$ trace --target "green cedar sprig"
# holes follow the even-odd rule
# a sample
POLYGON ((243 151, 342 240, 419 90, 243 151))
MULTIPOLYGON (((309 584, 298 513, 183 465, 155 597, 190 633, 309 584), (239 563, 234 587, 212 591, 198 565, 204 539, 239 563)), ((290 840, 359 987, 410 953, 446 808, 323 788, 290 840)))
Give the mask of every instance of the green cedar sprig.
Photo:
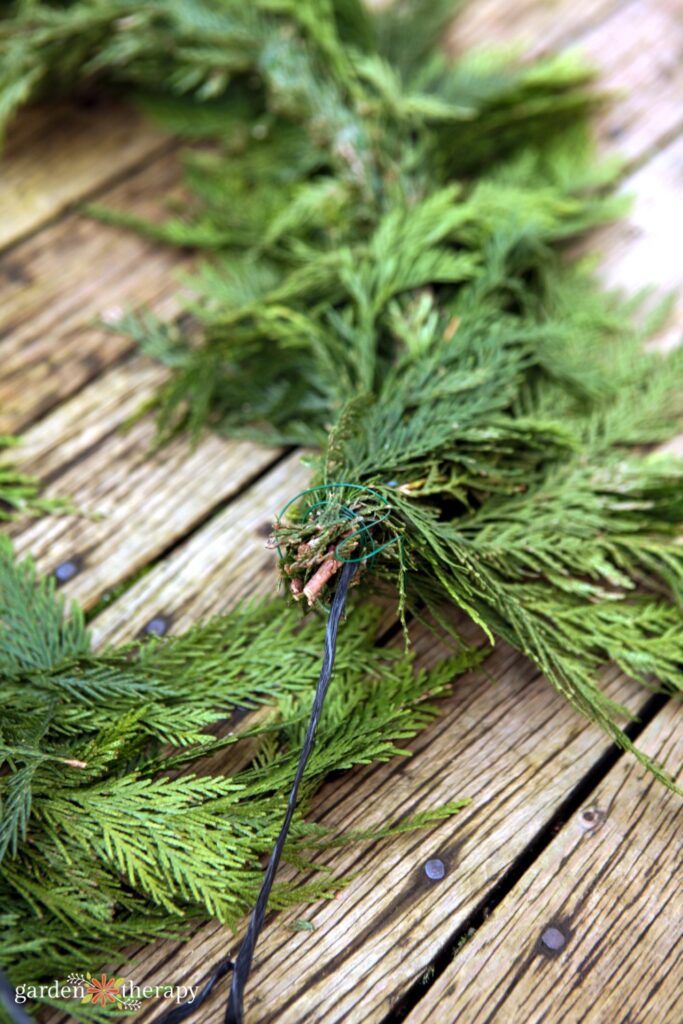
MULTIPOLYGON (((146 107, 180 136, 213 140, 215 148, 192 151, 186 164, 187 198, 164 223, 146 224, 120 213, 95 211, 174 245, 190 245, 210 253, 193 278, 194 295, 179 325, 164 324, 148 314, 127 317, 120 326, 173 371, 155 402, 161 438, 210 426, 226 434, 319 446, 318 482, 370 484, 393 508, 380 539, 397 539, 368 564, 376 575, 398 584, 404 602, 438 609, 453 602, 493 636, 503 636, 529 656, 568 699, 624 746, 631 746, 614 717, 622 713, 599 689, 600 668, 612 659, 647 686, 681 687, 681 462, 642 451, 674 434, 680 424, 682 356, 642 353, 651 325, 618 297, 604 295, 587 270, 570 265, 561 250, 565 242, 618 210, 605 193, 617 168, 597 164, 586 141, 586 119, 596 102, 586 70, 567 58, 522 67, 473 54, 448 64, 435 45, 450 5, 402 2, 383 14, 369 13, 352 0, 188 4, 181 0, 163 11, 154 3, 135 16, 124 4, 29 5, 9 67, 35 66, 69 84, 69 69, 52 42, 74 30, 89 53, 73 62, 72 83, 106 79, 147 90, 146 107), (103 36, 89 21, 104 10, 112 17, 103 36)), ((278 531, 297 596, 350 528, 343 524, 289 522, 278 531)), ((372 522, 374 502, 349 494, 347 507, 372 522)))
MULTIPOLYGON (((16 984, 58 977, 114 956, 128 944, 185 932, 191 923, 214 917, 234 926, 252 903, 261 882, 261 856, 269 852, 280 825, 319 668, 322 628, 316 615, 305 620, 283 601, 246 605, 170 639, 150 639, 93 653, 82 611, 72 604, 68 614, 51 578, 39 579, 30 560, 16 563, 8 539, 0 537, 0 678, 4 703, 0 733, 0 902, 3 908, 0 963, 16 984), (218 725, 236 715, 231 733, 218 725), (261 711, 240 725, 245 709, 261 711)), ((301 870, 310 864, 313 849, 340 839, 305 819, 311 796, 330 771, 389 759, 436 715, 434 700, 460 672, 477 663, 482 655, 466 648, 430 672, 420 671, 398 650, 376 646, 377 611, 363 606, 352 611, 344 627, 345 636, 288 847, 287 859, 301 870)), ((344 882, 320 871, 313 882, 279 883, 272 896, 275 908, 331 894, 344 882)), ((396 825, 399 830, 421 826, 459 809, 461 801, 396 825)), ((351 836, 366 839, 388 834, 385 829, 351 836)))
MULTIPOLYGON (((17 470, 15 466, 0 455, 0 522, 6 522, 23 516, 66 513, 74 511, 72 503, 64 499, 46 499, 40 497, 40 483, 33 477, 17 470)), ((19 443, 17 438, 7 435, 0 435, 0 453, 5 449, 10 449, 19 443)))

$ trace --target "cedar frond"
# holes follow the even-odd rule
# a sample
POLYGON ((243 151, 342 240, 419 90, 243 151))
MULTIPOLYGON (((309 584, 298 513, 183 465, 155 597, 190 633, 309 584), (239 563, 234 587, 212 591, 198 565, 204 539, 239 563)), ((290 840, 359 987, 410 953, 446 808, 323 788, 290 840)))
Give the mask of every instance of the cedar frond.
MULTIPOLYGON (((245 605, 171 638, 146 640, 93 653, 81 609, 72 605, 68 619, 52 580, 39 578, 30 560, 16 563, 8 541, 0 538, 0 636, 3 715, 0 727, 0 901, 7 908, 0 960, 16 983, 66 975, 80 958, 115 958, 127 943, 183 933, 191 923, 212 917, 235 925, 254 900, 261 882, 261 856, 270 849, 279 830, 318 673, 323 629, 316 615, 302 621, 299 611, 281 601, 245 605), (243 768, 228 776, 200 771, 202 758, 229 747, 244 749, 243 768), (218 737, 215 727, 234 712, 262 706, 268 709, 261 723, 218 737)), ((300 871, 310 866, 314 848, 330 838, 326 830, 305 821, 312 794, 331 771, 390 759, 437 714, 434 700, 455 677, 477 663, 482 654, 466 648, 430 672, 417 671, 401 651, 374 645, 379 611, 365 607, 350 611, 315 751, 306 774, 304 799, 291 830, 286 856, 300 871)), ((273 894, 274 908, 331 894, 342 883, 323 874, 314 881, 277 886, 273 894)), ((436 811, 395 828, 421 827, 440 817, 436 811)), ((440 815, 454 813, 462 804, 441 808, 440 815)))

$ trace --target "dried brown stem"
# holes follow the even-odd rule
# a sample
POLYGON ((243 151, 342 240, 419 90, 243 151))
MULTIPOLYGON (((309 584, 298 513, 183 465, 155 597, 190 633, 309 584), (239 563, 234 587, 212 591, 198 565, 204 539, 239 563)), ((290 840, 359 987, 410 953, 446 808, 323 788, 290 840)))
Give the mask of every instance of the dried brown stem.
POLYGON ((340 567, 343 563, 332 557, 325 560, 310 579, 303 590, 310 607, 314 604, 323 588, 340 567))

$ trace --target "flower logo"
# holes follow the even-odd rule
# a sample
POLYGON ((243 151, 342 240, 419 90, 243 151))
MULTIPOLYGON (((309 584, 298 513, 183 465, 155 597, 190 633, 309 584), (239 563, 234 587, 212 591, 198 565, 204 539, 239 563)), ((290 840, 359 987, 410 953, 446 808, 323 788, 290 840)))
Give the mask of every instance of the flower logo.
POLYGON ((86 989, 86 994, 81 1001, 83 1003, 91 1002, 96 1005, 99 1003, 104 1008, 108 1002, 116 1004, 121 1002, 120 996, 121 988, 124 979, 120 979, 108 978, 106 974, 102 974, 100 979, 95 978, 91 978, 86 989))
POLYGON ((85 992, 80 1002, 91 1002, 94 1006, 98 1005, 105 1008, 111 1001, 112 1009, 123 1010, 139 1010, 142 1004, 139 1000, 126 996, 123 990, 126 983, 126 978, 108 978, 104 973, 98 978, 93 978, 89 971, 84 974, 70 974, 68 979, 69 985, 78 985, 81 990, 85 992))
POLYGON ((107 1009, 123 1011, 132 1011, 140 1009, 142 1004, 139 1000, 133 997, 132 992, 126 993, 125 989, 128 984, 124 977, 110 977, 103 972, 99 978, 93 976, 89 971, 84 974, 76 973, 70 974, 67 979, 67 984, 79 991, 77 996, 82 1004, 92 1004, 107 1009))

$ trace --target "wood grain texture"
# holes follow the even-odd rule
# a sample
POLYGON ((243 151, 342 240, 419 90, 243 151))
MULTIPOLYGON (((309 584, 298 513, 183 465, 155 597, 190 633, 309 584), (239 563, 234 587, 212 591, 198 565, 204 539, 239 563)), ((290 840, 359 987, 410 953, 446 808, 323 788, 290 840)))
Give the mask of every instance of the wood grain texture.
POLYGON ((615 151, 628 165, 637 164, 683 128, 683 0, 632 0, 617 5, 609 17, 576 40, 576 48, 599 73, 599 88, 612 95, 612 99, 596 119, 596 130, 602 151, 615 151))
POLYGON ((218 506, 246 486, 278 457, 278 451, 243 442, 227 441, 209 433, 193 450, 183 437, 160 450, 151 451, 155 428, 149 417, 124 432, 120 426, 163 378, 163 372, 138 356, 98 380, 62 406, 27 435, 24 450, 20 452, 22 468, 53 480, 46 489, 46 494, 69 494, 85 515, 45 518, 12 528, 18 553, 31 552, 41 571, 50 572, 67 559, 77 560, 80 571, 63 589, 87 609, 112 588, 157 557, 204 520, 218 506))
MULTIPOLYGON (((139 360, 106 370, 126 354, 126 344, 87 328, 88 319, 109 305, 150 300, 173 313, 171 269, 180 257, 108 228, 69 215, 13 250, 18 322, 9 337, 14 369, 10 392, 14 422, 23 423, 56 409, 26 435, 25 464, 48 479, 53 492, 72 493, 90 510, 103 510, 108 518, 94 523, 67 519, 32 524, 16 533, 21 550, 32 549, 47 570, 74 553, 86 556, 82 572, 66 589, 91 606, 103 593, 154 558, 160 561, 93 623, 97 644, 130 638, 158 611, 170 615, 173 630, 227 607, 244 594, 273 592, 272 554, 262 549, 269 515, 306 482, 296 455, 281 461, 244 492, 238 492, 279 455, 271 452, 253 470, 251 445, 239 451, 212 437, 193 452, 179 444, 148 460, 149 423, 121 436, 116 427, 161 378, 161 371, 139 360), (45 262, 30 303, 23 303, 21 275, 30 274, 41 251, 45 262), (72 232, 86 232, 70 255, 72 232)), ((320 854, 337 874, 357 874, 338 900, 271 918, 258 952, 246 1010, 249 1022, 379 1022, 525 850, 608 746, 605 738, 575 715, 526 662, 500 644, 482 671, 460 681, 437 722, 411 744, 413 759, 349 773, 323 787, 311 816, 341 830, 376 824, 468 794, 475 800, 465 813, 440 827, 380 844, 320 854), (445 879, 429 883, 423 865, 432 855, 444 859, 445 879), (293 933, 290 924, 304 916, 316 931, 293 933)), ((669 90, 677 87, 676 36, 669 14, 677 5, 663 2, 516 2, 508 7, 483 0, 470 9, 483 12, 478 41, 518 39, 526 26, 542 49, 584 36, 611 83, 630 89, 602 119, 602 136, 636 163, 676 130, 669 90), (668 98, 660 118, 656 96, 660 87, 668 98), (662 68, 674 68, 665 86, 662 68), (638 38, 653 40, 638 50, 638 38)), ((627 183, 639 196, 631 219, 591 240, 605 250, 605 273, 611 282, 628 286, 680 284, 683 272, 670 247, 681 145, 675 142, 627 183)), ((140 954, 129 975, 151 984, 199 979, 228 948, 235 952, 239 939, 210 924, 186 944, 159 943, 140 954)), ((135 194, 112 191, 116 205, 150 208, 174 172, 164 157, 136 176, 135 194)), ((643 694, 613 673, 608 687, 612 696, 637 706, 643 694)), ((428 634, 414 635, 421 663, 428 664, 445 654, 428 634)), ((226 983, 200 1020, 218 1024, 222 1020, 226 983)), ((662 1006, 670 1009, 670 987, 654 956, 650 986, 663 985, 662 1006)), ((546 1021, 572 1020, 570 1002, 560 1018, 546 998, 546 1021)), ((620 875, 614 872, 601 906, 620 893, 620 875)), ((652 871, 649 893, 666 893, 661 875, 652 871)), ((640 903, 630 922, 634 927, 651 923, 640 903)), ((139 1016, 141 1024, 160 1014, 158 1005, 139 1016)), ((619 1021, 615 995, 605 1019, 619 1021)), ((9 393, 3 391, 0 368, 0 407, 4 413, 9 393)), ((437 1007, 426 1020, 450 1021, 437 1007)), ((601 958, 609 962, 609 945, 603 940, 601 958)))
POLYGON ((128 590, 123 601, 117 601, 93 621, 93 638, 97 646, 131 639, 156 614, 162 613, 170 619, 173 631, 177 632, 202 619, 225 612, 240 600, 256 596, 276 595, 277 590, 276 555, 264 546, 272 527, 273 516, 295 494, 306 486, 311 472, 302 465, 300 454, 296 453, 286 458, 240 495, 128 590))
POLYGON ((168 137, 155 128, 133 108, 107 100, 78 105, 60 103, 21 111, 10 131, 2 154, 2 189, 0 193, 0 248, 8 246, 57 216, 71 204, 94 192, 133 168, 136 164, 169 147, 168 137))
MULTIPOLYGON (((63 401, 132 349, 130 340, 95 327, 96 318, 145 304, 167 317, 177 313, 178 280, 174 272, 189 263, 186 255, 142 239, 133 233, 113 228, 73 213, 0 257, 0 432, 16 432, 63 401)), ((106 201, 143 217, 157 210, 159 198, 178 183, 178 169, 173 157, 167 156, 132 176, 106 194, 106 201)))
MULTIPOLYGON (((99 315, 124 307, 147 304, 167 317, 177 312, 175 268, 187 265, 187 255, 145 242, 129 232, 109 228, 76 214, 70 214, 0 258, 0 407, 0 433, 19 430, 54 407, 131 349, 126 339, 97 330, 91 325, 99 315)), ((676 119, 676 93, 681 90, 683 34, 680 0, 633 0, 629 3, 579 4, 565 0, 552 4, 530 0, 507 9, 496 3, 497 19, 493 18, 487 2, 474 3, 459 19, 466 27, 470 18, 484 19, 465 33, 470 43, 501 37, 511 40, 527 35, 546 40, 548 47, 577 39, 600 70, 602 85, 619 91, 598 125, 605 147, 620 150, 629 161, 637 161, 671 133, 676 119), (613 12, 605 23, 594 26, 604 12, 613 12)), ((103 202, 146 217, 158 209, 159 198, 178 183, 178 168, 173 154, 166 153, 100 197, 103 202)), ((5 157, 4 175, 11 185, 15 160, 41 165, 33 147, 41 133, 20 118, 14 152, 5 157)), ((82 117, 79 147, 87 136, 86 126, 99 127, 104 118, 91 119, 87 111, 82 117)), ((66 129, 58 150, 68 162, 71 137, 66 129)), ((95 132, 93 152, 111 155, 95 132)), ((61 179, 58 166, 50 171, 58 184, 61 179)))
MULTIPOLYGON (((598 730, 582 721, 532 668, 501 643, 481 670, 458 681, 452 697, 440 703, 442 716, 409 745, 412 756, 379 767, 350 771, 327 784, 315 800, 311 817, 340 832, 379 825, 462 796, 472 796, 472 806, 441 826, 376 844, 315 854, 317 862, 330 865, 337 876, 354 875, 352 883, 333 901, 280 914, 268 921, 257 950, 246 1005, 246 1019, 257 1024, 268 1022, 381 1022, 405 989, 423 974, 433 957, 553 815, 572 788, 610 744, 598 730), (440 882, 429 882, 424 870, 427 859, 442 858, 447 873, 440 882), (292 932, 292 923, 301 917, 313 924, 313 932, 292 932)), ((177 947, 173 955, 152 950, 145 980, 152 984, 198 982, 216 959, 240 945, 225 930, 210 924, 191 942, 177 947)), ((434 664, 446 651, 424 632, 414 637, 421 664, 434 664)), ((629 703, 640 699, 634 686, 613 674, 608 686, 610 694, 629 703)), ((202 1014, 202 1023, 217 1024, 223 1020, 225 988, 202 1014)), ((158 1005, 140 1018, 144 1022, 157 1016, 158 1005)))
MULTIPOLYGON (((568 820, 562 830, 455 958, 406 1020, 406 1024, 426 1024, 435 1021, 465 1021, 469 1024, 507 1024, 511 1021, 539 1024, 552 1021, 588 1024, 679 1024, 683 1017, 681 910, 683 906, 681 839, 683 832, 683 805, 679 797, 664 790, 629 758, 622 758, 581 809, 568 820)), ((644 732, 640 743, 649 754, 677 766, 683 759, 683 745, 678 708, 670 703, 644 732)))
POLYGON ((479 0, 464 4, 464 10, 455 20, 447 36, 447 49, 455 55, 466 52, 475 47, 508 47, 513 44, 531 57, 558 51, 570 44, 596 24, 600 24, 610 13, 624 5, 624 0, 549 0, 519 0, 506 4, 496 0, 479 0))

